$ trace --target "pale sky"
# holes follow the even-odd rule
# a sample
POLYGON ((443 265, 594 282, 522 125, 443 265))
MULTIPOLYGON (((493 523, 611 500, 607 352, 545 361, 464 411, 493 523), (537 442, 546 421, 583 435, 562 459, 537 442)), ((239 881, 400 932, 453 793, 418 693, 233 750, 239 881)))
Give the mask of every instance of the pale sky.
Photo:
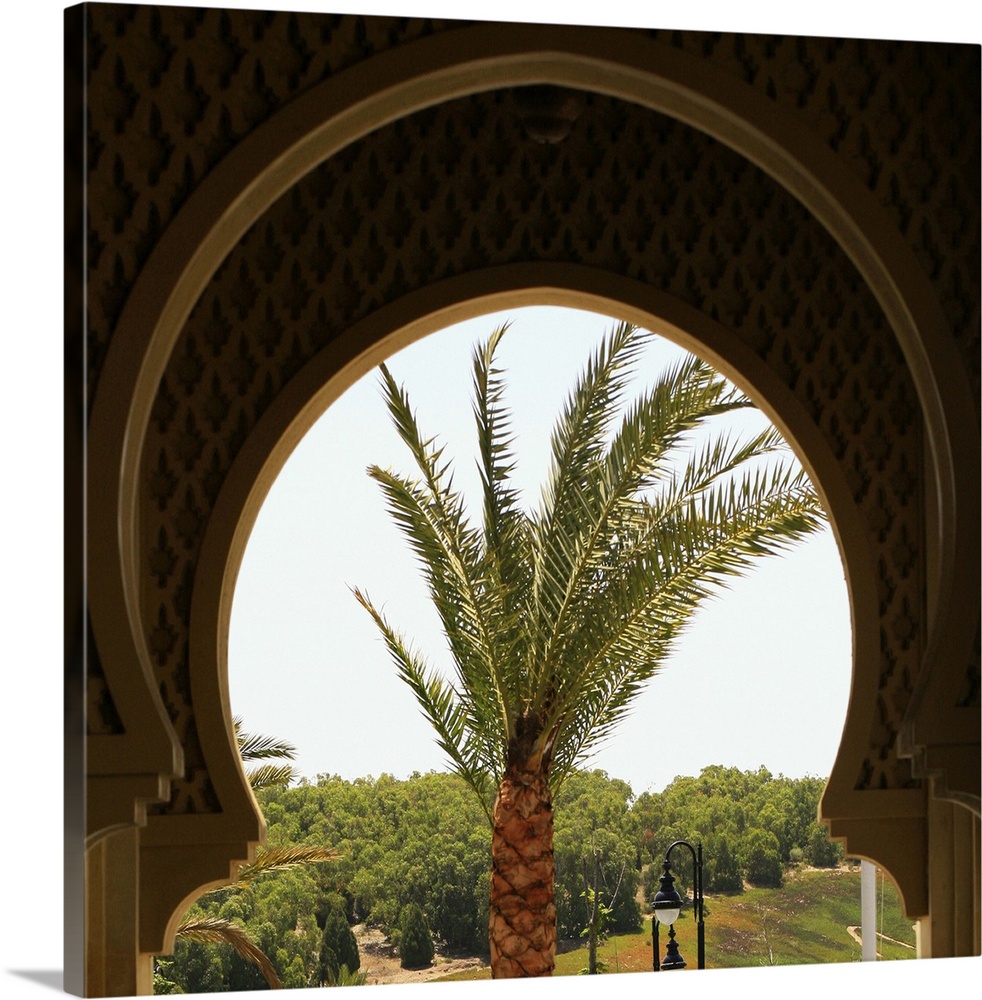
MULTIPOLYGON (((298 446, 275 483, 253 528, 235 591, 228 651, 232 712, 242 716, 247 729, 288 739, 298 747, 298 770, 309 777, 325 771, 349 778, 385 772, 404 778, 415 770, 446 769, 445 760, 409 689, 400 681, 374 624, 348 590, 359 585, 431 661, 450 669, 443 636, 408 545, 390 519, 378 486, 364 471, 372 463, 413 474, 412 459, 392 427, 373 372, 332 406, 298 446)), ((829 528, 789 554, 765 560, 695 616, 688 634, 637 702, 633 713, 589 764, 629 782, 635 792, 661 789, 677 774, 697 774, 705 765, 766 766, 775 773, 827 776, 832 767, 846 711, 851 669, 850 618, 841 562, 829 528), (651 734, 669 723, 677 734, 672 754, 656 754, 651 734)), ((479 497, 471 390, 471 348, 506 318, 514 321, 499 350, 517 437, 518 479, 530 506, 536 503, 548 469, 548 440, 557 413, 584 363, 615 320, 585 312, 538 307, 481 317, 418 341, 389 360, 390 369, 408 390, 424 434, 440 436, 454 462, 455 482, 466 496, 479 497)), ((682 350, 660 337, 646 353, 638 374, 638 389, 682 350)), ((763 413, 740 414, 746 434, 767 425, 763 413)))

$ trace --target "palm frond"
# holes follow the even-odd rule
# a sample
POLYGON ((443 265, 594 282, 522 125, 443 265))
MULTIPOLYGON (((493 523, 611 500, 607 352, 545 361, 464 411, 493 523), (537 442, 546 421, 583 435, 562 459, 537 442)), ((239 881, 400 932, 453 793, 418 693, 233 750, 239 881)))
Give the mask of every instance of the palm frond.
POLYGON ((575 766, 594 750, 623 718, 640 686, 654 674, 698 606, 760 557, 777 554, 824 523, 825 516, 819 500, 803 473, 788 469, 753 474, 739 484, 731 483, 666 518, 653 511, 649 532, 638 540, 636 551, 624 551, 605 582, 598 589, 570 644, 587 653, 559 677, 557 702, 565 708, 565 715, 556 718, 557 742, 565 748, 556 761, 557 772, 575 766))
POLYGON ((503 404, 504 384, 501 370, 496 368, 494 362, 495 352, 508 328, 506 324, 495 330, 487 342, 475 348, 473 355, 474 412, 477 426, 479 461, 484 497, 484 527, 487 550, 496 554, 500 552, 502 533, 513 520, 521 517, 517 492, 509 486, 509 478, 515 466, 510 417, 503 404))
POLYGON ((391 627, 383 615, 373 605, 367 595, 355 588, 354 596, 371 615, 383 636, 401 677, 411 689, 422 712, 435 730, 438 744, 447 756, 453 769, 477 794, 490 821, 489 785, 497 783, 501 773, 502 745, 499 731, 489 725, 486 715, 475 717, 473 696, 466 702, 461 700, 451 686, 427 667, 391 627))
POLYGON ((341 854, 333 849, 309 845, 298 845, 293 847, 284 847, 258 848, 254 861, 240 867, 233 882, 222 886, 212 892, 225 892, 231 889, 244 889, 260 878, 271 873, 319 863, 336 861, 341 854))
POLYGON ((495 638, 489 627, 489 614, 482 596, 486 591, 479 578, 478 555, 470 551, 464 554, 462 550, 476 544, 468 532, 461 531, 456 539, 450 536, 438 511, 434 511, 424 487, 374 467, 369 472, 380 484, 389 502, 389 509, 415 552, 452 653, 461 686, 467 689, 484 728, 495 725, 506 734, 512 725, 514 707, 505 699, 495 638))
POLYGON ((564 585, 557 591, 556 586, 573 576, 578 554, 582 552, 580 522, 591 513, 590 497, 582 485, 590 480, 602 458, 605 439, 620 402, 634 363, 650 333, 623 322, 612 329, 597 350, 570 394, 552 433, 552 462, 539 514, 536 518, 537 546, 545 555, 548 575, 535 577, 535 605, 547 618, 539 624, 535 638, 541 643, 556 633, 552 625, 562 616, 564 585))
POLYGON ((482 593, 489 629, 496 641, 496 661, 500 663, 498 685, 510 691, 519 688, 527 654, 522 620, 528 617, 531 579, 528 551, 531 523, 521 507, 519 493, 509 483, 515 464, 510 418, 503 402, 505 386, 501 370, 495 366, 495 352, 508 328, 507 324, 496 329, 486 343, 477 347, 473 355, 474 406, 483 497, 483 545, 481 575, 484 585, 482 593))
POLYGON ((296 748, 290 743, 265 736, 246 733, 242 731, 242 721, 240 717, 234 717, 233 724, 240 755, 244 761, 266 760, 272 758, 294 760, 296 755, 296 748))
POLYGON ((508 701, 500 672, 507 659, 494 625, 501 623, 489 614, 485 596, 489 590, 485 576, 480 533, 467 525, 461 497, 453 491, 449 465, 440 466, 442 451, 421 434, 407 395, 382 365, 382 382, 391 416, 404 443, 409 447, 424 479, 418 484, 374 466, 368 471, 382 486, 391 512, 416 553, 427 579, 464 684, 487 696, 486 712, 490 712, 492 692, 497 718, 508 739, 514 722, 515 706, 508 701))
POLYGON ((551 605, 556 608, 555 618, 547 617, 544 626, 549 635, 542 653, 541 693, 554 686, 552 675, 565 660, 569 622, 577 618, 582 600, 590 591, 592 577, 605 565, 616 539, 625 530, 636 509, 638 494, 660 481, 672 481, 673 468, 665 468, 668 456, 686 435, 712 417, 747 405, 747 400, 700 359, 690 356, 667 370, 653 387, 629 409, 605 452, 582 474, 579 483, 566 478, 570 500, 549 512, 552 523, 541 534, 539 577, 544 583, 539 593, 546 594, 555 589, 551 605))
POLYGON ((544 496, 544 506, 550 510, 562 503, 566 494, 565 488, 568 483, 578 481, 602 453, 605 435, 621 401, 634 364, 639 357, 645 343, 651 336, 649 332, 627 323, 621 323, 614 327, 600 345, 571 391, 552 435, 552 466, 544 496))
POLYGON ((289 785, 295 778, 297 774, 296 769, 290 765, 278 765, 266 764, 256 768, 246 771, 246 777, 253 792, 272 787, 284 787, 289 785))
POLYGON ((177 930, 177 936, 204 943, 227 944, 241 957, 255 964, 259 969, 271 989, 282 989, 282 984, 272 963, 262 950, 255 944, 244 929, 224 919, 215 917, 197 917, 182 923, 177 930))
POLYGON ((346 965, 342 964, 334 979, 327 984, 332 987, 338 987, 359 986, 366 985, 368 978, 367 973, 358 971, 354 972, 349 971, 346 965))

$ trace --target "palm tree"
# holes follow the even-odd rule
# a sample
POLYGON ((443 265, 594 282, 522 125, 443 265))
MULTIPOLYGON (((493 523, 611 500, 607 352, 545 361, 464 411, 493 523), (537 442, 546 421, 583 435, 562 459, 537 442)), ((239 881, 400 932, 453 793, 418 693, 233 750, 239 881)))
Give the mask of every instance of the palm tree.
MULTIPOLYGON (((272 962, 243 928, 225 918, 187 914, 177 928, 176 937, 188 940, 229 945, 239 956, 256 964, 271 989, 283 988, 272 962)), ((244 763, 263 762, 247 771, 246 776, 253 791, 279 785, 288 785, 295 776, 295 769, 290 764, 270 764, 269 760, 294 760, 296 750, 292 744, 261 735, 248 734, 242 730, 242 720, 236 716, 233 721, 237 747, 244 763)), ((337 850, 311 845, 299 845, 291 847, 258 848, 253 861, 240 866, 233 881, 204 893, 201 898, 231 890, 245 889, 260 877, 274 872, 311 864, 335 860, 339 856, 337 850)))
MULTIPOLYGON (((243 732, 241 719, 237 717, 233 720, 236 741, 243 763, 262 762, 245 773, 253 792, 264 788, 288 785, 297 775, 292 765, 265 763, 271 759, 293 760, 297 751, 292 744, 265 736, 243 732)), ((258 878, 267 874, 300 866, 336 860, 339 856, 337 850, 313 845, 301 845, 269 848, 264 845, 258 847, 253 861, 240 866, 233 881, 212 891, 219 892, 246 888, 258 878)))
POLYGON ((449 681, 432 670, 359 589, 354 594, 374 619, 403 680, 409 685, 455 770, 481 798, 493 829, 489 936, 493 978, 550 975, 554 969, 555 931, 552 798, 566 776, 610 736, 700 603, 761 556, 781 551, 820 525, 825 517, 818 497, 773 427, 743 443, 720 433, 692 454, 686 452, 693 431, 714 418, 753 404, 699 358, 691 357, 666 370, 652 387, 625 410, 624 397, 636 362, 652 334, 625 323, 611 329, 571 392, 553 431, 550 474, 537 510, 527 511, 511 481, 514 439, 495 353, 508 325, 498 328, 473 355, 473 386, 482 484, 483 524, 471 526, 442 448, 420 431, 407 394, 382 365, 381 384, 394 425, 421 473, 414 479, 372 465, 370 472, 421 565, 454 660, 455 678, 449 681))

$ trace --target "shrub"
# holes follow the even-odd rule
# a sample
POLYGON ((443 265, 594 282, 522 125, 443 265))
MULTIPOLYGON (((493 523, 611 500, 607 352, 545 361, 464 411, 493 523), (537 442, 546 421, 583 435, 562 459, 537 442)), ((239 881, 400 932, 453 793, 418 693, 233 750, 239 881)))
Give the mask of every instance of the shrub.
POLYGON ((742 859, 748 883, 760 887, 780 887, 783 882, 783 867, 780 854, 780 845, 776 835, 769 831, 753 828, 745 839, 742 859))
POLYGON ((814 823, 806 850, 806 858, 814 867, 835 867, 842 860, 842 848, 840 844, 831 842, 826 828, 814 823))
POLYGON ((420 968, 431 964, 435 953, 432 936, 421 908, 416 903, 408 903, 402 912, 400 926, 400 947, 401 965, 405 968, 420 968))
POLYGON ((712 854, 705 856, 705 875, 706 887, 714 891, 728 893, 737 893, 743 891, 743 882, 735 856, 731 852, 728 838, 720 836, 713 847, 712 854))
POLYGON ((335 901, 329 907, 325 917, 318 967, 318 978, 320 983, 333 983, 337 978, 343 965, 353 974, 360 968, 360 958, 356 939, 348 924, 343 906, 335 901))

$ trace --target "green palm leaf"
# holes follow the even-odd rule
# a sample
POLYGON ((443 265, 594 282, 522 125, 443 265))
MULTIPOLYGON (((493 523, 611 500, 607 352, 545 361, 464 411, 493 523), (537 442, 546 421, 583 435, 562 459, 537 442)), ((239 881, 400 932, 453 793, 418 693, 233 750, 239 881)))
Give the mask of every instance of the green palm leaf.
POLYGON ((250 786, 254 792, 271 787, 284 787, 290 784, 296 776, 296 769, 289 765, 275 765, 267 764, 247 771, 246 776, 250 786))
POLYGON ((505 698, 509 692, 500 674, 508 651, 500 649, 500 638, 489 621, 480 534, 466 524, 461 497, 453 491, 449 464, 440 466, 442 451, 420 433, 406 393, 395 382, 386 368, 382 366, 382 382, 389 409, 399 434, 409 448, 423 477, 418 483, 373 466, 368 472, 381 484, 395 522, 400 526, 418 557, 449 642, 461 682, 481 704, 481 716, 494 709, 507 733, 512 731, 517 708, 505 698))
POLYGON ((468 707, 445 681, 429 669, 392 629, 384 617, 373 605, 367 595, 356 589, 355 597, 372 616, 385 639, 386 644, 403 680, 411 689, 421 710, 436 732, 438 744, 450 760, 453 768, 476 792, 490 821, 490 789, 499 779, 502 768, 500 742, 487 737, 488 726, 477 725, 478 718, 471 705, 471 714, 468 718, 468 707))
MULTIPOLYGON (((202 899, 221 893, 249 888, 258 878, 277 872, 304 866, 336 860, 340 855, 336 850, 312 845, 300 845, 291 847, 259 847, 253 862, 240 866, 233 881, 202 894, 202 899)), ((230 945, 239 955, 257 965, 271 988, 279 990, 282 986, 272 962, 241 927, 222 918, 210 916, 186 916, 177 929, 177 936, 205 943, 222 943, 230 945)), ((297 750, 292 744, 267 737, 243 732, 241 717, 233 717, 233 727, 239 752, 243 760, 293 759, 297 750)), ((292 766, 264 764, 246 772, 252 790, 289 784, 295 773, 292 766)))
POLYGON ((256 964, 271 989, 282 989, 282 984, 272 963, 262 950, 255 944, 244 929, 224 919, 215 917, 196 917, 183 922, 177 929, 177 935, 186 939, 207 943, 227 944, 241 957, 256 964))
POLYGON ((295 759, 296 749, 292 744, 266 736, 246 733, 242 731, 242 721, 240 717, 234 717, 233 722, 234 730, 240 755, 244 761, 264 760, 271 758, 287 759, 291 760, 295 759))
POLYGON ((556 721, 561 749, 554 766, 561 776, 577 765, 609 736, 629 709, 632 700, 667 657, 698 605, 762 556, 777 554, 821 524, 825 513, 801 473, 792 475, 786 470, 731 485, 682 508, 673 507, 669 517, 663 511, 649 510, 651 524, 635 542, 626 542, 607 578, 597 588, 570 643, 585 652, 562 676, 557 701, 573 708, 556 721))
POLYGON ((636 512, 638 494, 659 482, 672 481, 668 458, 686 435, 710 418, 747 405, 747 401, 698 358, 690 358, 666 372, 652 390, 629 410, 608 448, 579 484, 566 477, 567 491, 573 494, 573 500, 559 503, 554 492, 554 508, 544 510, 545 533, 541 554, 545 564, 543 577, 562 592, 556 620, 547 622, 549 637, 542 656, 542 683, 554 684, 553 676, 566 658, 570 622, 577 619, 583 597, 590 592, 592 578, 605 565, 616 538, 629 527, 636 512))
POLYGON ((492 676, 500 709, 509 727, 517 706, 504 692, 519 690, 528 652, 526 631, 522 626, 529 616, 531 576, 528 554, 530 541, 529 519, 521 508, 518 491, 511 487, 509 478, 515 467, 510 417, 503 403, 505 385, 500 370, 495 365, 495 352, 507 329, 507 325, 496 329, 485 345, 473 351, 474 403, 483 498, 483 556, 481 565, 482 595, 488 630, 495 638, 495 656, 498 667, 492 676))
MULTIPOLYGON (((241 717, 233 717, 233 726, 238 750, 243 762, 264 761, 270 758, 293 760, 297 750, 292 744, 266 736, 243 732, 241 717)), ((290 765, 261 764, 258 768, 247 770, 246 777, 253 791, 276 786, 287 786, 296 778, 296 770, 290 765)))
POLYGON ((236 874, 235 881, 220 887, 212 892, 225 892, 231 889, 241 889, 247 887, 260 878, 271 873, 319 863, 335 861, 341 856, 337 850, 309 845, 298 845, 291 847, 258 848, 253 862, 241 866, 236 874))

